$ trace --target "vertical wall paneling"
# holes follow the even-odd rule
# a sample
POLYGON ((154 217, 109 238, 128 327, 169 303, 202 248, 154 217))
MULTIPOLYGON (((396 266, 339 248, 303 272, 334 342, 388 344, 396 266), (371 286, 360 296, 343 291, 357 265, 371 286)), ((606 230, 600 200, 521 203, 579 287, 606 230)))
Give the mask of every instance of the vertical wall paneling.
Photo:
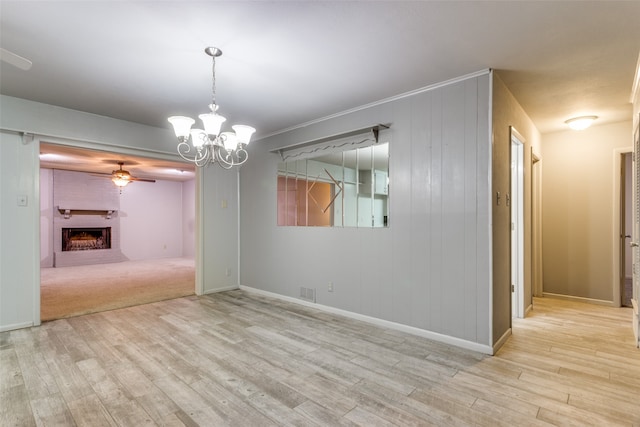
POLYGON ((432 144, 431 157, 431 210, 429 214, 430 239, 429 244, 429 280, 431 297, 428 311, 430 315, 430 323, 432 330, 442 330, 442 306, 443 278, 442 269, 433 267, 443 265, 443 254, 441 248, 443 236, 443 208, 442 204, 443 192, 442 186, 443 164, 442 130, 443 126, 442 114, 443 108, 442 103, 443 91, 439 90, 432 93, 431 120, 431 140, 432 144))
POLYGON ((23 143, 22 135, 1 131, 0 136, 0 170, 2 171, 0 183, 0 331, 39 324, 39 295, 36 290, 39 283, 40 261, 39 228, 39 199, 38 194, 39 186, 38 161, 39 143, 37 139, 23 143), (18 196, 25 198, 26 204, 22 205, 18 203, 18 196))
POLYGON ((443 168, 442 183, 443 191, 442 195, 443 211, 446 215, 443 219, 441 252, 442 252, 442 290, 443 320, 442 329, 445 334, 451 335, 462 330, 464 299, 464 278, 465 264, 468 260, 464 258, 465 251, 464 242, 465 237, 463 203, 463 181, 465 152, 464 148, 464 84, 456 84, 443 89, 443 168))
POLYGON ((411 122, 412 126, 411 167, 411 225, 410 230, 423 238, 417 239, 410 239, 411 272, 412 294, 411 305, 412 323, 421 328, 426 329, 430 327, 429 311, 424 309, 425 304, 430 304, 431 298, 431 283, 428 266, 423 260, 430 258, 431 229, 429 225, 429 220, 431 208, 431 169, 429 164, 431 157, 431 94, 427 92, 413 98, 411 122))
MULTIPOLYGON (((492 262, 493 247, 491 227, 483 227, 482 224, 492 224, 492 189, 491 185, 492 173, 491 155, 492 145, 483 141, 491 141, 491 132, 493 120, 492 106, 494 102, 493 95, 493 72, 490 79, 477 79, 478 84, 477 139, 477 163, 476 173, 478 178, 475 183, 477 212, 476 217, 477 222, 476 235, 476 276, 480 279, 476 282, 475 293, 476 318, 475 323, 471 317, 466 317, 467 323, 466 331, 474 329, 477 342, 492 342, 491 333, 491 312, 493 279, 492 274, 492 269, 486 270, 486 266, 490 266, 492 262), (489 94, 488 99, 482 98, 484 93, 489 94), (489 322, 485 328, 482 322, 489 322), (481 278, 486 274, 486 279, 481 278)), ((475 302, 468 299, 467 303, 471 306, 475 302)))
POLYGON ((318 304, 420 329, 435 338, 490 352, 491 234, 489 204, 491 149, 489 137, 490 73, 485 72, 314 123, 251 143, 250 161, 241 171, 241 285, 290 298, 298 298, 300 285, 316 288, 318 304), (391 123, 389 207, 389 228, 278 227, 276 215, 276 178, 277 156, 270 151, 300 142, 364 127, 377 123, 391 123), (333 293, 326 290, 329 280, 334 283, 333 293))
MULTIPOLYGON (((392 258, 391 282, 382 286, 380 290, 382 300, 391 302, 382 305, 381 313, 383 318, 395 318, 397 322, 404 324, 411 324, 413 316, 411 310, 406 309, 411 303, 413 296, 411 282, 411 257, 407 256, 407 244, 413 241, 412 234, 414 230, 400 224, 410 224, 411 220, 413 203, 411 190, 414 184, 412 177, 412 169, 406 165, 411 165, 412 144, 400 144, 396 141, 411 141, 412 129, 411 98, 398 101, 394 105, 394 118, 393 129, 395 145, 390 163, 390 170, 393 169, 392 176, 395 189, 390 193, 393 197, 394 212, 391 219, 395 224, 392 235, 391 260, 392 258)), ((414 185, 420 185, 419 181, 414 185)))
POLYGON ((462 250, 464 261, 463 283, 468 284, 463 291, 464 299, 463 303, 464 316, 460 316, 460 320, 465 324, 461 326, 464 330, 464 338, 470 340, 476 340, 476 301, 478 297, 478 279, 477 275, 478 259, 477 249, 478 239, 477 233, 478 227, 478 217, 479 213, 478 198, 487 194, 482 187, 479 187, 477 178, 478 174, 477 166, 478 160, 478 118, 480 108, 478 104, 478 80, 465 81, 464 94, 464 139, 465 147, 463 171, 463 206, 464 240, 462 250))
POLYGON ((237 269, 238 247, 238 198, 237 193, 238 175, 236 170, 225 170, 214 164, 201 170, 203 175, 202 184, 202 210, 201 227, 203 255, 203 292, 207 293, 236 288, 238 273, 237 269))

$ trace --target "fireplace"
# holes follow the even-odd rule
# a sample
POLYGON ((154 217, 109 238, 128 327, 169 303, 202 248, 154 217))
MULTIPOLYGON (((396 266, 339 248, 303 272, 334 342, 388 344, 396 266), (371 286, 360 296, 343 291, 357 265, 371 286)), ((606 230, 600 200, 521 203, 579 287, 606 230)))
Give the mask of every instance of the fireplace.
POLYGON ((111 227, 96 227, 94 228, 62 228, 62 251, 83 251, 90 250, 111 249, 111 227))

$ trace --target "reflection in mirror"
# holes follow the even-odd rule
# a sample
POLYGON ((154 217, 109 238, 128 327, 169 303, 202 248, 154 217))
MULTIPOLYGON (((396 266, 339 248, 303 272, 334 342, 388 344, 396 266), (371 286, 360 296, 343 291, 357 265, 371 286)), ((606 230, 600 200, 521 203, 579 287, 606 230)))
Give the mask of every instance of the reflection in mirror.
POLYGON ((304 159, 289 159, 278 164, 277 209, 278 226, 323 226, 346 227, 388 227, 389 166, 389 144, 385 142, 358 148, 349 146, 349 150, 317 153, 304 159))

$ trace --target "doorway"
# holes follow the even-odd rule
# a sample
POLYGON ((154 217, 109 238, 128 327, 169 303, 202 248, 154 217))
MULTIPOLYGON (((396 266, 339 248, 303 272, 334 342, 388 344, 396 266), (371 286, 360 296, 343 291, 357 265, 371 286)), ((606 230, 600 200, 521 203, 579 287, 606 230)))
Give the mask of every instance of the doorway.
POLYGON ((632 212, 633 206, 633 186, 632 181, 633 175, 632 156, 631 152, 621 153, 620 172, 620 221, 619 240, 620 250, 619 263, 620 305, 626 307, 631 307, 632 291, 632 249, 630 245, 632 236, 633 222, 633 216, 632 212))
POLYGON ((107 152, 59 142, 40 142, 40 275, 39 292, 40 320, 44 321, 135 305, 193 294, 195 290, 195 229, 184 224, 195 222, 196 188, 194 167, 171 159, 144 157, 132 150, 126 153, 107 152), (118 191, 113 182, 113 173, 122 159, 134 178, 152 174, 154 179, 142 178, 118 191))
POLYGON ((511 131, 511 200, 510 206, 511 210, 511 264, 512 318, 524 318, 524 139, 512 126, 511 131))

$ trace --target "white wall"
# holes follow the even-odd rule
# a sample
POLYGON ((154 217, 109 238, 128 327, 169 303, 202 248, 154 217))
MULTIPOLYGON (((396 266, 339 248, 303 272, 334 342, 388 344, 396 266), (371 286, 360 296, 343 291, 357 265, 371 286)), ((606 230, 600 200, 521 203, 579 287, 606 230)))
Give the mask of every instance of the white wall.
MULTIPOLYGON (((119 207, 113 219, 118 221, 120 225, 119 247, 124 255, 131 260, 136 260, 178 257, 194 258, 195 250, 195 189, 194 180, 183 182, 157 180, 155 183, 135 182, 130 184, 119 194, 115 195, 117 202, 111 205, 119 207)), ((53 228, 53 182, 51 169, 40 169, 41 222, 41 267, 53 267, 54 236, 52 232, 53 228)), ((90 193, 97 193, 96 189, 89 189, 90 193)), ((71 172, 75 174, 87 175, 80 172, 71 172)), ((80 194, 82 198, 92 196, 80 194)), ((110 181, 106 180, 107 185, 112 186, 110 181)))
POLYGON ((318 304, 421 329, 437 339, 450 339, 461 345, 491 353, 491 231, 490 180, 491 176, 490 111, 490 74, 482 74, 308 125, 251 144, 249 162, 241 169, 241 285, 293 298, 299 297, 300 286, 316 288, 318 304), (278 227, 276 215, 276 173, 279 156, 270 150, 382 123, 391 123, 389 211, 389 228, 278 227), (333 282, 334 292, 328 292, 328 282, 333 282))
POLYGON ((193 179, 182 183, 182 204, 183 208, 182 217, 182 232, 183 240, 182 244, 183 250, 182 257, 195 259, 196 249, 196 240, 195 236, 196 228, 196 217, 195 213, 196 201, 196 190, 195 179, 193 179))
MULTIPOLYGON (((210 196, 203 200, 202 210, 206 213, 200 217, 207 222, 201 225, 201 244, 203 287, 203 292, 208 293, 237 288, 239 279, 238 260, 238 229, 239 225, 238 208, 238 170, 226 170, 213 165, 201 170, 203 177, 201 192, 210 196), (206 219, 204 215, 210 215, 206 219)), ((274 170, 274 181, 276 175, 274 170)))
POLYGON ((120 195, 121 250, 125 256, 131 260, 136 260, 179 257, 183 256, 183 212, 184 208, 182 203, 183 187, 181 182, 156 180, 156 183, 142 182, 134 182, 126 186, 120 195))
POLYGON ((613 303, 613 288, 619 284, 613 282, 613 206, 618 197, 613 194, 614 179, 619 179, 619 170, 614 170, 614 150, 632 146, 632 121, 595 126, 582 131, 568 131, 542 135, 543 157, 542 204, 543 255, 544 275, 543 292, 609 302, 613 303))
POLYGON ((41 246, 40 263, 41 267, 53 267, 54 261, 54 250, 53 246, 54 236, 54 223, 53 186, 53 170, 49 169, 40 169, 40 226, 41 246))

